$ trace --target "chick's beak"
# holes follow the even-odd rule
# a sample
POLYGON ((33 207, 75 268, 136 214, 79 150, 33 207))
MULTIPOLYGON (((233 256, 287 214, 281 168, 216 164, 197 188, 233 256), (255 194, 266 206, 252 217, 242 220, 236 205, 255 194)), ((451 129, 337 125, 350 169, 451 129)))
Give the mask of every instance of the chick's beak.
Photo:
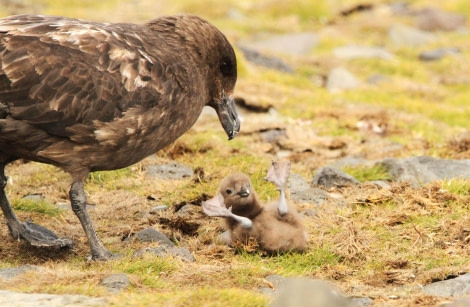
POLYGON ((242 198, 245 198, 249 196, 250 194, 250 190, 248 188, 244 187, 242 187, 240 191, 236 194, 238 195, 242 198))
POLYGON ((229 140, 233 139, 238 135, 240 128, 240 120, 237 113, 233 96, 227 97, 224 91, 221 100, 215 102, 215 109, 219 118, 219 120, 227 135, 229 140))

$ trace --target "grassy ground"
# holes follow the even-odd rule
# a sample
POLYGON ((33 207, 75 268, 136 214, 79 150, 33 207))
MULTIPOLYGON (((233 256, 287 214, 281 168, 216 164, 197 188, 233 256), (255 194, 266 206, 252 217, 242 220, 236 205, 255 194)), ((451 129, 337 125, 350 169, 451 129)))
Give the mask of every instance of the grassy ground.
MULTIPOLYGON (((205 217, 198 206, 194 217, 201 225, 196 235, 187 235, 177 229, 159 223, 158 216, 145 216, 152 207, 163 203, 171 206, 197 199, 204 194, 214 195, 221 178, 236 169, 251 175, 261 198, 266 201, 277 197, 274 188, 262 180, 274 154, 290 154, 294 172, 309 180, 317 168, 347 155, 358 154, 370 159, 421 154, 449 158, 469 158, 468 118, 470 111, 467 100, 469 96, 470 42, 466 33, 439 33, 436 42, 417 48, 393 46, 386 39, 387 27, 396 22, 410 23, 385 12, 380 15, 357 14, 348 18, 339 17, 339 11, 359 2, 350 0, 298 1, 157 1, 23 1, 0 8, 0 14, 36 12, 105 21, 141 22, 159 15, 183 12, 201 15, 215 24, 235 43, 257 32, 315 31, 320 37, 320 44, 308 57, 284 59, 297 68, 292 76, 248 64, 239 53, 239 78, 236 94, 253 103, 274 106, 278 113, 274 124, 271 116, 245 113, 242 134, 229 143, 215 118, 206 117, 174 144, 157 155, 127 169, 91 174, 87 187, 90 202, 98 205, 91 209, 92 218, 107 247, 125 257, 105 263, 84 262, 89 247, 77 219, 69 209, 57 209, 56 204, 68 203, 69 175, 49 166, 33 163, 16 163, 8 166, 7 173, 11 180, 7 194, 22 220, 29 218, 75 240, 77 244, 71 251, 41 251, 9 238, 5 223, 1 221, 0 267, 10 267, 28 263, 42 265, 42 272, 32 272, 11 281, 0 281, 1 288, 27 292, 72 293, 106 297, 112 305, 237 306, 265 306, 270 300, 257 292, 257 288, 270 286, 264 277, 271 274, 316 277, 331 281, 349 295, 373 297, 377 304, 433 306, 445 300, 420 294, 420 285, 468 271, 470 229, 469 200, 470 182, 461 180, 437 181, 416 190, 405 184, 394 184, 392 190, 384 191, 364 182, 360 187, 329 191, 343 196, 349 205, 341 208, 321 207, 317 217, 305 219, 311 236, 307 253, 267 256, 255 251, 212 245, 214 237, 222 231, 218 220, 205 217), (149 244, 121 241, 126 236, 150 226, 163 231, 179 245, 190 248, 197 260, 194 264, 171 258, 131 259, 131 252, 149 244), (364 84, 356 90, 331 95, 319 82, 329 69, 340 64, 364 80, 377 72, 389 78, 378 86, 364 84), (202 180, 163 181, 146 177, 142 169, 146 164, 173 160, 205 170, 202 180), (397 57, 391 61, 367 60, 341 61, 332 57, 332 48, 349 44, 383 45, 397 57), (117 294, 111 294, 98 284, 107 274, 125 272, 130 278, 133 286, 117 294), (442 46, 459 47, 463 53, 436 62, 424 63, 416 59, 419 52, 442 46), (285 128, 290 138, 279 146, 261 142, 257 131, 273 127, 285 128), (387 134, 380 136, 357 128, 357 122, 365 119, 378 121, 387 126, 387 134), (38 202, 23 200, 23 195, 40 192, 45 199, 38 202), (399 150, 384 152, 378 149, 393 142, 402 144, 399 150), (227 18, 228 13, 246 17, 227 18)), ((388 178, 382 169, 362 167, 344 169, 362 181, 388 178)), ((470 15, 470 4, 464 0, 451 0, 441 4, 440 8, 470 15)), ((415 7, 431 5, 426 1, 413 1, 415 7)), ((301 208, 308 208, 310 204, 296 204, 301 208)))

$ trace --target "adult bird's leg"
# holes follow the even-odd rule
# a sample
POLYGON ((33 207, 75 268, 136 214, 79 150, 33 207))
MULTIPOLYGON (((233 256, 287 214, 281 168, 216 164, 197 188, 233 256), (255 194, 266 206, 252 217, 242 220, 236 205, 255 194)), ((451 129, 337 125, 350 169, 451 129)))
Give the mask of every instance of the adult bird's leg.
POLYGON ((74 179, 69 193, 72 209, 78 218, 83 228, 89 242, 91 253, 91 258, 94 260, 107 260, 113 257, 113 254, 106 249, 99 238, 95 230, 89 215, 86 208, 87 204, 87 200, 86 195, 84 189, 84 179, 76 180, 74 179))
POLYGON ((11 234, 15 238, 19 240, 20 238, 24 239, 34 246, 43 247, 69 247, 73 245, 73 241, 65 238, 60 238, 51 231, 41 226, 29 221, 23 223, 18 220, 5 194, 5 189, 7 182, 7 178, 4 173, 5 164, 0 164, 0 207, 4 215, 7 220, 7 224, 11 234))
POLYGON ((2 210, 4 216, 7 220, 7 224, 9 229, 12 236, 19 239, 20 233, 21 224, 17 218, 10 204, 9 203, 4 190, 7 184, 8 179, 4 173, 4 166, 2 163, 0 166, 1 169, 0 174, 0 186, 1 190, 0 195, 0 206, 2 210))

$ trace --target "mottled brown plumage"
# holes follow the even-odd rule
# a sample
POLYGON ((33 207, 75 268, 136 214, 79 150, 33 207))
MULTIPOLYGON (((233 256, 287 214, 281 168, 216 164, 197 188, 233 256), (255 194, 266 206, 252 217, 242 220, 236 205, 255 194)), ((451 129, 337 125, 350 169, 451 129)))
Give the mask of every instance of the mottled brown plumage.
POLYGON ((0 204, 13 236, 25 238, 34 245, 67 245, 70 241, 62 241, 46 233, 35 236, 43 230, 30 223, 20 223, 16 218, 3 191, 6 181, 4 166, 10 162, 20 158, 56 165, 72 175, 71 200, 73 209, 83 226, 89 240, 93 259, 108 259, 111 255, 102 245, 96 234, 86 211, 86 198, 83 187, 89 172, 122 168, 137 162, 173 142, 195 123, 204 106, 212 106, 216 110, 222 125, 230 139, 237 135, 240 125, 235 109, 232 95, 236 80, 236 61, 233 49, 223 34, 205 20, 194 16, 171 16, 159 18, 142 25, 130 24, 105 24, 60 17, 21 15, 0 19, 0 176, 2 184, 0 204))
POLYGON ((251 238, 255 240, 263 250, 270 252, 282 252, 294 250, 299 251, 304 251, 307 247, 307 238, 302 219, 294 208, 288 205, 284 197, 283 189, 287 179, 289 167, 281 167, 282 171, 279 177, 285 177, 278 180, 272 180, 273 176, 269 173, 274 173, 275 166, 278 162, 273 162, 273 166, 268 173, 267 179, 270 181, 276 181, 281 192, 281 197, 279 201, 266 204, 262 204, 259 200, 248 176, 242 173, 238 173, 230 174, 221 181, 217 196, 202 205, 206 213, 211 216, 221 216, 225 218, 226 225, 230 236, 228 240, 231 243, 239 241, 245 244, 251 238), (213 210, 218 207, 217 206, 225 206, 226 210, 221 209, 213 210), (250 220, 252 224, 245 222, 242 218, 246 218, 250 220))

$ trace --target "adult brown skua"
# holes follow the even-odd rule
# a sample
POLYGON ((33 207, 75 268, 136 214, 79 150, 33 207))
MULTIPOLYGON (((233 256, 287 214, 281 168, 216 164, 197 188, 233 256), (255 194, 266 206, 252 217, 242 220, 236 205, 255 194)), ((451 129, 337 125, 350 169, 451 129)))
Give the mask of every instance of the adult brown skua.
POLYGON ((243 173, 230 174, 222 180, 217 194, 211 199, 203 203, 203 209, 206 215, 224 217, 228 231, 228 238, 223 238, 226 243, 231 244, 236 242, 247 243, 250 239, 254 239, 261 249, 271 253, 293 251, 304 251, 307 247, 307 237, 302 219, 294 208, 288 205, 284 191, 290 171, 290 162, 273 162, 265 179, 275 184, 280 192, 280 197, 278 201, 262 204, 259 200, 248 176, 243 173))
POLYGON ((90 172, 123 168, 139 161, 173 142, 195 123, 205 105, 214 108, 230 140, 239 133, 240 123, 234 105, 233 92, 237 77, 236 58, 232 47, 224 35, 212 25, 199 17, 186 15, 161 17, 142 25, 125 23, 107 24, 68 18, 33 15, 20 15, 0 19, 0 205, 12 237, 28 240, 33 246, 67 246, 73 244, 70 240, 58 237, 52 232, 31 222, 20 223, 9 203, 4 190, 8 180, 4 172, 5 165, 20 158, 54 165, 71 174, 72 182, 69 195, 73 211, 79 219, 89 241, 92 259, 108 259, 112 256, 99 239, 86 208, 87 200, 84 190, 85 181, 90 172))

